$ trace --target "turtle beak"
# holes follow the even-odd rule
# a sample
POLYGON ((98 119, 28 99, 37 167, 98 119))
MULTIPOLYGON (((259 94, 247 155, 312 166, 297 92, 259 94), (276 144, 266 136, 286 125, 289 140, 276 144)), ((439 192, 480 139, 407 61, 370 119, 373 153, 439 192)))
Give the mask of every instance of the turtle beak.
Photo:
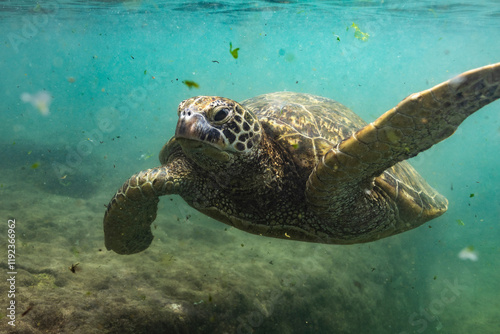
POLYGON ((180 113, 176 128, 175 135, 176 138, 183 138, 187 139, 200 140, 202 134, 207 126, 206 121, 202 115, 185 110, 180 113))
POLYGON ((179 139, 188 139, 204 143, 214 147, 222 151, 227 146, 220 131, 209 124, 203 114, 186 109, 179 112, 179 119, 176 126, 175 137, 179 139))
POLYGON ((199 157, 210 157, 216 160, 225 162, 229 160, 229 154, 222 150, 225 144, 219 131, 210 125, 202 114, 196 113, 189 111, 182 111, 179 115, 179 119, 176 127, 175 136, 185 153, 196 161, 202 163, 205 159, 199 157))

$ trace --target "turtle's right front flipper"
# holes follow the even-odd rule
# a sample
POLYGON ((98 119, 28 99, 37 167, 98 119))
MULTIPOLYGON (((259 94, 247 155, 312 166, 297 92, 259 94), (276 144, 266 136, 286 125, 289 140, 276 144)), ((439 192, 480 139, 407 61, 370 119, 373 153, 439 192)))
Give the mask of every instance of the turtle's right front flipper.
MULTIPOLYGON (((348 215, 350 210, 356 210, 355 207, 346 206, 346 203, 360 203, 366 207, 361 196, 363 192, 369 193, 373 179, 397 163, 412 157, 450 136, 466 118, 484 106, 500 98, 500 62, 469 71, 427 90, 409 96, 392 109, 388 111, 372 123, 367 125, 326 153, 311 174, 307 183, 306 197, 311 208, 319 215, 330 217, 348 215)), ((374 200, 372 204, 377 205, 382 201, 374 200)))
POLYGON ((180 178, 174 176, 168 165, 142 171, 134 175, 127 181, 123 185, 117 192, 108 205, 103 222, 105 238, 105 245, 108 250, 112 250, 119 254, 132 254, 140 252, 148 248, 153 239, 150 226, 156 217, 157 207, 159 201, 159 197, 164 195, 178 193, 180 186, 180 178))

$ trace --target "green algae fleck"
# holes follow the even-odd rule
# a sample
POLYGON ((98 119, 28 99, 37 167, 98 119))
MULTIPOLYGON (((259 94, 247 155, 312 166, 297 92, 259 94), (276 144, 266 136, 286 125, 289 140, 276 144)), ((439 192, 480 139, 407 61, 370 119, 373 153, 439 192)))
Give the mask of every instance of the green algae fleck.
POLYGON ((361 31, 357 24, 356 24, 353 22, 351 26, 352 27, 355 29, 354 37, 362 41, 367 41, 369 37, 369 34, 361 31))
POLYGON ((230 42, 229 45, 230 45, 230 49, 229 50, 231 54, 233 57, 233 58, 237 59, 238 57, 238 52, 240 49, 241 48, 237 48, 233 49, 232 46, 232 42, 230 42))
POLYGON ((189 80, 185 80, 181 82, 186 85, 189 89, 195 88, 199 88, 199 84, 193 81, 189 80))

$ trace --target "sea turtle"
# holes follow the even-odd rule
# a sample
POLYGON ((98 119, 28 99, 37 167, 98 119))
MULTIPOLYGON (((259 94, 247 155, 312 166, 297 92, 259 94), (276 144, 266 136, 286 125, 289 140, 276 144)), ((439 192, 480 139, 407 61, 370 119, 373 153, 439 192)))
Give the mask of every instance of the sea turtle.
POLYGON ((281 92, 258 96, 239 103, 223 97, 199 96, 181 102, 178 109, 178 121, 174 137, 165 144, 159 155, 161 166, 139 172, 126 181, 109 203, 104 218, 105 246, 122 255, 136 253, 148 248, 153 239, 150 226, 155 219, 160 195, 178 194, 192 207, 213 218, 236 228, 259 235, 295 240, 335 244, 349 244, 373 241, 412 229, 444 213, 447 209, 447 200, 430 186, 405 160, 414 156, 451 135, 462 121, 477 110, 500 97, 500 63, 469 71, 423 92, 412 94, 369 125, 340 103, 326 98, 301 93, 281 92))

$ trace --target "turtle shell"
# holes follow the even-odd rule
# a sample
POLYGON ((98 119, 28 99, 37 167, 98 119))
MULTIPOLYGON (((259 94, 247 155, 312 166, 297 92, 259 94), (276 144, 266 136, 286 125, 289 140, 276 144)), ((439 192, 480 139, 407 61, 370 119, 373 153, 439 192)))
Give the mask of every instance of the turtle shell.
MULTIPOLYGON (((257 115, 267 135, 271 139, 291 156, 297 167, 301 179, 297 182, 306 182, 312 171, 324 154, 343 140, 350 137, 367 123, 352 111, 340 103, 334 100, 309 94, 289 92, 278 92, 258 96, 245 100, 241 104, 257 115)), ((447 200, 431 187, 427 183, 408 162, 403 161, 384 171, 375 181, 381 187, 400 205, 400 210, 409 210, 408 214, 411 216, 418 215, 438 216, 447 210, 447 200)))

